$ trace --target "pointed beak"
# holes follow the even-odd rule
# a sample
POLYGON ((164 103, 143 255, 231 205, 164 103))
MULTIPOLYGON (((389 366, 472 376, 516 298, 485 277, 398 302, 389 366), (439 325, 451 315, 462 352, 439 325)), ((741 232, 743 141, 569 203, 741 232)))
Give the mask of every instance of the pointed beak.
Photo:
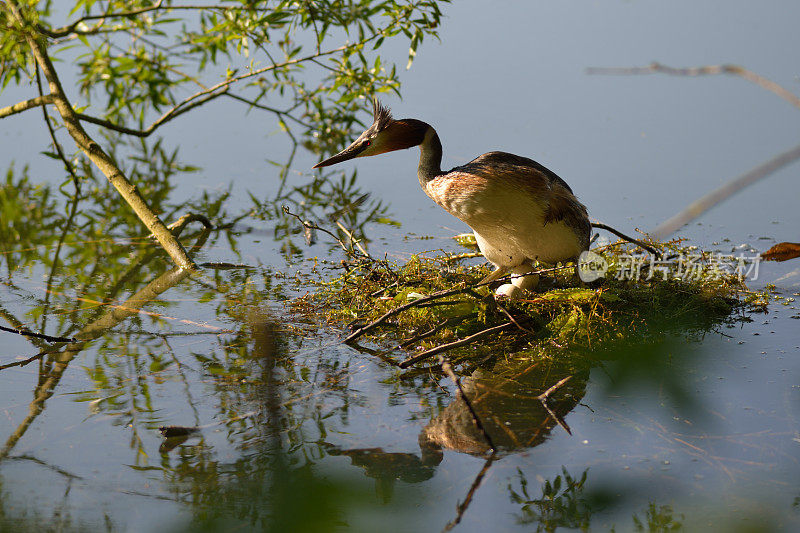
POLYGON ((325 160, 318 163, 311 168, 315 169, 332 165, 358 157, 367 147, 367 145, 357 141, 337 154, 325 160))

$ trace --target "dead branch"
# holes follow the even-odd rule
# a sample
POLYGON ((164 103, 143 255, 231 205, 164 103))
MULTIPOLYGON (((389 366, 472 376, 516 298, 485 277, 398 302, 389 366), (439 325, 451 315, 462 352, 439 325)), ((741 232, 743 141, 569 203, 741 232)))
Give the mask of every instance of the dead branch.
POLYGON ((445 320, 431 329, 423 333, 404 341, 398 345, 399 350, 414 344, 434 334, 443 328, 463 320, 463 317, 459 316, 457 317, 452 317, 445 320))
MULTIPOLYGON (((291 212, 288 206, 284 205, 283 204, 282 209, 284 213, 297 219, 302 225, 302 226, 308 230, 313 230, 320 231, 332 237, 346 253, 348 255, 357 259, 360 258, 352 249, 347 247, 341 239, 330 231, 308 220, 304 220, 297 214, 291 212)), ((368 254, 362 257, 369 259, 373 259, 368 254)), ((361 250, 360 245, 359 248, 361 250)))
POLYGON ((561 387, 569 381, 573 376, 571 375, 560 380, 555 384, 549 388, 543 393, 536 397, 541 401, 548 399, 550 395, 561 387))
POLYGON ((586 73, 592 75, 638 75, 658 73, 680 76, 693 76, 726 74, 738 76, 776 94, 796 107, 800 108, 800 98, 773 81, 740 66, 729 64, 682 68, 677 68, 664 65, 654 61, 649 66, 641 67, 612 67, 608 68, 598 67, 587 68, 586 73))
POLYGON ((628 236, 612 227, 602 223, 592 222, 591 226, 595 228, 606 230, 620 238, 636 245, 647 251, 654 256, 660 256, 660 253, 653 247, 648 245, 641 241, 628 236))
POLYGON ((214 227, 210 220, 204 215, 192 213, 187 213, 181 217, 176 221, 168 226, 167 227, 177 238, 182 231, 189 223, 197 221, 201 222, 206 230, 214 229, 214 227))
POLYGON ((670 235, 717 204, 723 201, 742 189, 766 177, 800 158, 800 145, 778 155, 705 195, 677 214, 660 224, 651 234, 655 239, 660 240, 666 239, 670 235))
POLYGON ((371 256, 361 244, 360 240, 354 238, 353 234, 340 222, 342 221, 337 220, 336 223, 339 228, 345 233, 352 244, 356 246, 361 253, 367 258, 372 259, 371 256))

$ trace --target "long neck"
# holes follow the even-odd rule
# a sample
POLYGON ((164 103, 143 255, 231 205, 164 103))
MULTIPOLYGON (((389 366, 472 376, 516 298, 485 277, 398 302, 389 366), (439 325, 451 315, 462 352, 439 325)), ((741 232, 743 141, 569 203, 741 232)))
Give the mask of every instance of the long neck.
POLYGON ((418 177, 420 185, 425 188, 426 184, 442 173, 440 166, 442 158, 442 146, 437 133, 430 125, 427 125, 427 129, 420 147, 420 159, 418 169, 418 177))

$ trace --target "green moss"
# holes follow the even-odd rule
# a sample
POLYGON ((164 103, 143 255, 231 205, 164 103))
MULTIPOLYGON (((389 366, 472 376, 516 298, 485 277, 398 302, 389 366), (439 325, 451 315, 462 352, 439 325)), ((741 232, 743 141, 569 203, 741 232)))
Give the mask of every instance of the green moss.
POLYGON ((628 260, 628 248, 618 245, 599 251, 609 266, 607 277, 587 285, 576 279, 572 265, 541 275, 539 288, 519 299, 496 299, 488 286, 473 288, 490 271, 484 266, 466 266, 448 256, 425 257, 415 256, 403 266, 386 262, 365 262, 350 269, 332 283, 320 284, 316 293, 307 297, 330 323, 344 325, 358 319, 357 327, 369 323, 391 310, 437 292, 458 289, 463 291, 409 307, 361 338, 359 342, 370 341, 390 347, 429 332, 433 333, 410 344, 409 349, 419 351, 463 338, 490 327, 509 322, 510 314, 518 325, 484 338, 475 344, 450 353, 451 357, 469 357, 489 353, 501 357, 545 357, 569 348, 590 349, 604 343, 671 333, 688 334, 705 331, 736 318, 735 311, 749 307, 763 308, 768 303, 768 294, 750 292, 735 275, 722 273, 711 261, 705 262, 702 254, 673 243, 657 244, 664 257, 674 258, 692 254, 699 258, 691 275, 680 279, 644 268, 637 280, 617 278, 628 260))

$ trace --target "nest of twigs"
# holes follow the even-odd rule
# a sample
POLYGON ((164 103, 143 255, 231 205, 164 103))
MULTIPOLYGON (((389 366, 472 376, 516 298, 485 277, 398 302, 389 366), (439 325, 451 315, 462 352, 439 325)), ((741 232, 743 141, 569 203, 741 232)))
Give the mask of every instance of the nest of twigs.
POLYGON ((542 268, 539 288, 518 299, 496 299, 491 286, 478 283, 490 272, 486 265, 469 265, 451 255, 416 256, 402 265, 367 258, 350 264, 337 279, 321 285, 317 291, 301 300, 303 307, 322 314, 329 323, 348 327, 345 341, 377 344, 380 355, 404 369, 447 351, 451 360, 491 355, 497 357, 548 357, 568 349, 591 349, 607 342, 672 333, 689 334, 704 332, 724 322, 745 317, 735 312, 748 306, 760 308, 766 305, 766 294, 749 292, 738 273, 721 271, 711 255, 673 243, 653 243, 661 257, 634 254, 632 247, 619 243, 595 250, 609 265, 604 278, 585 284, 576 277, 574 264, 542 268), (680 272, 680 258, 691 257, 691 271, 680 272), (672 263, 677 270, 669 271, 672 263))

